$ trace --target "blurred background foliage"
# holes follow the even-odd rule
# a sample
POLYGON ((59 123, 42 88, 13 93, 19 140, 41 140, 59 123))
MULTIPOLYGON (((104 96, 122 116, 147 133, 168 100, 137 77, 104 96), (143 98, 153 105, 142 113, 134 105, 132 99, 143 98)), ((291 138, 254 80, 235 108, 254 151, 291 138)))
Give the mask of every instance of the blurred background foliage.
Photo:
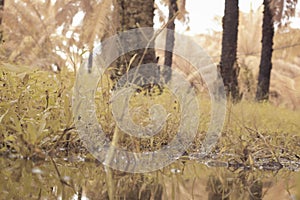
MULTIPOLYGON (((286 107, 295 110, 299 110, 300 104, 300 51, 300 30, 290 27, 288 24, 282 27, 277 26, 274 38, 273 55, 272 60, 273 64, 273 68, 271 72, 270 101, 273 105, 286 107)), ((239 19, 238 45, 237 58, 238 66, 240 67, 239 82, 240 91, 243 95, 243 99, 252 100, 255 96, 261 52, 262 12, 263 10, 261 6, 257 11, 252 10, 250 13, 244 13, 240 12, 239 19)), ((202 34, 194 36, 195 41, 199 43, 208 53, 216 64, 218 64, 220 59, 222 36, 222 32, 213 32, 210 35, 202 34)), ((214 19, 220 24, 222 20, 219 16, 214 19)))

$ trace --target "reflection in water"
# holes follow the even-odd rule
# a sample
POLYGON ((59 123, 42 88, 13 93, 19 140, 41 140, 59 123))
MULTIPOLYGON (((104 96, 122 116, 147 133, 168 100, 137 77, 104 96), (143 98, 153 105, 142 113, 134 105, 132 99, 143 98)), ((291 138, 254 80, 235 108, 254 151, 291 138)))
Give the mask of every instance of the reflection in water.
POLYGON ((225 167, 211 167, 191 161, 179 161, 173 164, 155 172, 143 174, 131 174, 104 168, 101 164, 93 162, 66 162, 61 160, 34 162, 29 160, 0 158, 0 186, 1 192, 0 199, 104 199, 153 199, 157 200, 162 199, 207 199, 211 200, 226 199, 247 199, 251 200, 264 199, 300 199, 300 174, 282 169, 278 171, 248 170, 237 170, 233 172, 225 167))

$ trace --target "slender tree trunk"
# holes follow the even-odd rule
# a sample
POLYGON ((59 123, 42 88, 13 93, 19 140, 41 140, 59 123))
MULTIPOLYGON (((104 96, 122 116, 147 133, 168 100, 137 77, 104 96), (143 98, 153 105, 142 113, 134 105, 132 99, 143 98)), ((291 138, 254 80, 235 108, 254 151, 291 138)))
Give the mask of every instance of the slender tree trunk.
POLYGON ((0 13, 1 11, 0 20, 0 24, 2 24, 2 20, 3 16, 2 13, 4 9, 4 0, 0 0, 0 13))
POLYGON ((223 19, 223 28, 222 47, 221 60, 220 65, 221 73, 226 91, 227 96, 231 95, 233 101, 239 101, 240 97, 237 78, 238 77, 237 54, 237 50, 238 28, 238 23, 239 13, 238 0, 225 0, 225 13, 223 19))
POLYGON ((165 57, 163 70, 162 74, 166 83, 168 83, 170 81, 172 74, 171 72, 173 54, 172 51, 173 51, 175 38, 174 35, 175 28, 174 17, 177 11, 178 11, 177 0, 169 0, 169 13, 167 29, 166 44, 166 49, 168 49, 171 51, 165 51, 165 57))
POLYGON ((258 82, 256 94, 256 99, 257 101, 268 100, 269 96, 270 77, 271 75, 272 63, 273 41, 274 33, 273 14, 270 8, 270 4, 271 0, 264 0, 263 4, 264 6, 263 22, 262 39, 262 49, 259 70, 258 82))
MULTIPOLYGON (((4 4, 4 0, 0 0, 0 25, 2 25, 3 16, 4 4)), ((3 31, 1 28, 0 33, 0 43, 4 42, 3 41, 3 31)))

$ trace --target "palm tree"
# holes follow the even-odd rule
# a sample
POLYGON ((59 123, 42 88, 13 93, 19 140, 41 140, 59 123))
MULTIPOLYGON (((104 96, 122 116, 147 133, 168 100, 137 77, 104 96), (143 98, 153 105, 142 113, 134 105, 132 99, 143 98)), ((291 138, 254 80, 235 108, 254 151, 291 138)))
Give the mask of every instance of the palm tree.
MULTIPOLYGON (((96 0, 61 0, 54 3, 50 0, 40 1, 27 1, 5 1, 5 5, 4 16, 2 23, 5 33, 10 33, 5 35, 6 45, 3 45, 4 51, 0 55, 0 62, 5 62, 22 63, 22 66, 29 66, 33 68, 39 67, 45 69, 51 69, 51 65, 55 63, 58 69, 66 65, 74 67, 74 71, 76 75, 76 68, 80 65, 82 58, 82 54, 87 50, 91 50, 93 45, 96 40, 102 40, 105 35, 109 30, 111 22, 108 18, 112 16, 112 5, 111 0, 104 0, 100 2, 96 0), (80 12, 85 13, 81 22, 77 25, 73 27, 73 18, 80 12), (60 34, 53 34, 59 30, 60 34), (62 53, 66 58, 61 58, 62 53)), ((0 3, 4 2, 3 0, 0 3)))
POLYGON ((270 78, 272 66, 272 62, 273 42, 274 31, 273 18, 273 13, 271 9, 270 4, 271 0, 264 0, 263 5, 264 5, 263 26, 262 30, 263 32, 262 39, 261 62, 260 60, 259 72, 257 89, 256 94, 256 100, 260 101, 263 100, 267 100, 269 95, 270 78))
MULTIPOLYGON (((132 29, 140 28, 145 27, 149 27, 153 28, 154 22, 153 20, 154 16, 154 0, 116 0, 115 8, 118 13, 117 26, 117 32, 120 33, 132 29)), ((154 48, 149 48, 145 53, 145 49, 141 49, 129 52, 127 52, 123 55, 118 58, 116 62, 116 67, 111 71, 110 78, 114 81, 116 81, 130 69, 134 68, 138 68, 140 64, 155 63, 157 62, 154 48)), ((126 197, 129 199, 139 199, 141 194, 143 199, 162 199, 162 186, 158 184, 159 185, 154 186, 150 184, 146 184, 146 188, 143 188, 144 184, 141 182, 137 182, 131 189, 126 192, 126 197), (151 189, 156 188, 157 193, 153 196, 151 193, 151 189)), ((132 47, 141 43, 145 43, 145 38, 144 40, 143 34, 137 34, 135 38, 132 37, 128 38, 122 38, 122 45, 127 45, 132 47)), ((112 141, 121 140, 118 135, 120 134, 115 131, 112 141)), ((116 196, 112 190, 109 195, 112 199, 116 196)), ((152 44, 150 46, 154 47, 154 41, 151 41, 152 44)), ((116 171, 111 171, 112 174, 116 174, 116 171)), ((111 180, 116 184, 118 182, 115 180, 111 180)), ((122 51, 123 47, 121 46, 119 50, 122 51)), ((142 85, 143 87, 146 85, 142 85)), ((158 75, 158 69, 157 72, 158 75)))
POLYGON ((168 83, 171 80, 172 72, 173 51, 175 39, 174 33, 175 29, 175 20, 178 20, 186 25, 187 25, 189 20, 188 16, 188 12, 187 12, 185 7, 186 3, 186 0, 160 0, 160 3, 165 6, 168 7, 168 16, 166 19, 163 13, 163 11, 158 8, 157 7, 158 11, 159 18, 161 23, 166 23, 161 27, 167 28, 166 33, 166 37, 165 48, 169 50, 170 51, 164 51, 164 65, 161 70, 160 68, 159 70, 159 74, 161 72, 162 76, 160 77, 162 78, 164 83, 168 83))
POLYGON ((224 83, 226 91, 226 95, 229 96, 231 95, 233 102, 238 101, 240 98, 237 78, 238 74, 237 59, 237 43, 238 23, 239 13, 238 0, 225 0, 225 13, 223 19, 223 28, 222 45, 222 49, 220 65, 220 70, 224 83))
POLYGON ((164 66, 162 74, 163 74, 164 80, 166 83, 170 81, 171 77, 171 70, 173 54, 172 51, 174 47, 174 43, 175 39, 174 34, 175 29, 175 25, 174 21, 175 19, 175 15, 178 11, 178 9, 177 0, 169 0, 168 3, 169 12, 167 28, 166 43, 166 49, 172 50, 170 51, 165 51, 165 55, 164 66))
MULTIPOLYGON (((4 9, 4 0, 0 0, 0 26, 2 24, 2 20, 3 16, 2 17, 3 14, 2 13, 4 9)), ((3 39, 3 30, 0 30, 0 43, 2 43, 3 39)))
POLYGON ((279 27, 285 25, 288 21, 289 18, 295 14, 295 9, 297 0, 264 0, 263 4, 264 6, 263 20, 262 37, 262 42, 261 59, 259 68, 258 85, 257 83, 256 99, 257 101, 268 100, 269 96, 270 76, 271 76, 272 64, 273 43, 274 31, 274 23, 277 23, 279 27))
MULTIPOLYGON (((117 32, 121 32, 132 29, 143 27, 153 27, 154 23, 153 21, 154 13, 154 0, 148 0, 146 1, 142 0, 116 0, 116 9, 118 13, 118 21, 117 32)), ((140 49, 132 52, 127 53, 119 58, 116 63, 117 65, 116 70, 112 70, 111 79, 116 80, 126 72, 129 65, 130 60, 137 54, 134 60, 131 64, 130 68, 136 67, 140 62, 143 56, 142 64, 149 63, 156 63, 156 58, 154 49, 148 49, 145 55, 143 57, 144 49, 140 49)), ((142 41, 144 41, 144 38, 136 38, 132 41, 125 41, 125 45, 133 45, 138 44, 142 41)))

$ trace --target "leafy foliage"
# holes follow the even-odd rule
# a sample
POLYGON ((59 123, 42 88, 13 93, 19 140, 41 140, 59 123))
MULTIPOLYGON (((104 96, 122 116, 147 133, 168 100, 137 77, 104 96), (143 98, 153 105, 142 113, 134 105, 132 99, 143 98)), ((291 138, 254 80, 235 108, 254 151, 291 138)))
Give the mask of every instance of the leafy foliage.
MULTIPOLYGON (((186 26, 188 30, 189 17, 189 14, 187 10, 186 9, 185 4, 186 6, 186 0, 177 0, 178 12, 176 18, 178 20, 186 26)), ((164 13, 156 3, 156 7, 158 16, 160 22, 164 24, 168 22, 168 17, 164 15, 164 13)), ((166 6, 170 6, 169 3, 171 2, 168 0, 159 0, 159 3, 166 7, 166 6)))
POLYGON ((73 120, 71 110, 71 90, 74 78, 70 72, 65 71, 58 75, 44 71, 36 71, 29 73, 16 73, 1 69, 0 80, 2 87, 0 94, 1 103, 0 114, 0 118, 1 124, 0 128, 1 136, 1 142, 0 151, 3 153, 10 151, 15 151, 20 153, 24 156, 31 156, 42 148, 50 149, 57 137, 63 134, 73 126, 73 120))
MULTIPOLYGON (((77 68, 85 52, 92 49, 95 41, 100 41, 114 30, 113 24, 107 24, 113 20, 112 2, 107 0, 100 1, 92 0, 48 0, 40 1, 20 0, 18 1, 8 1, 5 8, 3 26, 5 42, 0 48, 0 155, 14 153, 29 158, 45 159, 45 154, 57 156, 60 149, 80 152, 82 147, 75 132, 71 110, 72 89, 77 68), (79 13, 83 14, 81 22, 75 26, 74 19, 79 13), (50 72, 42 69, 49 69, 52 64, 57 64, 57 70, 50 72), (66 66, 73 68, 73 73, 66 66)), ((286 159, 291 163, 299 163, 299 141, 300 135, 298 122, 299 112, 276 107, 268 103, 258 104, 245 101, 233 106, 229 104, 223 134, 215 153, 221 156, 226 155, 222 159, 232 159, 245 165, 253 166, 253 160, 263 156, 267 160, 286 159)), ((0 186, 3 192, 3 198, 40 198, 44 197, 56 199, 75 198, 74 193, 81 195, 83 190, 87 197, 102 199, 107 199, 109 191, 105 177, 107 170, 95 163, 84 162, 62 163, 57 167, 49 166, 47 162, 35 163, 24 160, 1 159, 0 186), (41 169, 41 173, 36 169, 41 169), (77 173, 79 168, 81 173, 77 173)), ((140 197, 150 184, 151 194, 157 191, 157 179, 163 179, 159 183, 164 184, 165 198, 177 195, 177 188, 174 183, 174 177, 179 180, 178 185, 182 190, 192 189, 188 191, 186 199, 194 197, 195 185, 206 182, 198 177, 208 173, 197 164, 192 165, 185 161, 180 161, 159 172, 144 176, 140 175, 125 175, 120 172, 114 174, 117 195, 121 197, 137 191, 140 197), (182 172, 185 176, 174 176, 174 169, 182 172), (141 182, 140 189, 135 187, 141 182), (186 187, 193 180, 192 186, 186 187)), ((129 101, 134 122, 146 125, 150 106, 158 102, 166 107, 171 119, 161 134, 152 139, 140 139, 127 137, 124 133, 123 144, 118 145, 134 151, 145 151, 158 149, 170 141, 174 135, 172 131, 177 130, 180 119, 177 112, 181 109, 173 96, 165 93, 159 96, 146 97, 142 94, 138 94, 129 101)), ((243 58, 258 53, 257 36, 258 19, 244 15, 242 19, 248 31, 241 31, 239 50, 239 61, 244 62, 243 58)), ((100 83, 96 96, 98 120, 103 125, 108 137, 112 137, 113 129, 115 125, 109 104, 101 105, 109 101, 109 81, 100 83)), ((199 94, 202 114, 197 137, 188 152, 196 152, 206 132, 210 117, 210 103, 199 94)), ((248 195, 251 185, 261 178, 261 171, 255 170, 250 173, 243 171, 229 175, 235 177, 232 191, 241 191, 243 187, 248 195)), ((290 30, 294 36, 290 38, 288 32, 278 33, 275 39, 275 48, 281 48, 287 41, 293 44, 299 36, 298 31, 290 30)), ((280 49, 275 57, 299 64, 297 48, 288 49, 284 54, 280 49)), ((203 42, 215 56, 220 43, 220 32, 208 37, 203 42)), ((221 187, 231 188, 219 169, 209 173, 219 176, 222 183, 221 187)), ((77 156, 68 156, 68 161, 76 160, 77 156)), ((294 74, 292 70, 281 73, 294 74)), ((253 79, 253 75, 244 79, 253 79)), ((203 192, 199 190, 200 199, 203 192)), ((89 155, 85 152, 86 161, 89 155)), ((282 66, 288 66, 284 61, 282 66)))
MULTIPOLYGON (((65 147, 73 142, 74 148, 78 139, 75 133, 71 109, 71 91, 77 66, 80 62, 86 49, 90 49, 93 45, 92 41, 101 40, 113 27, 107 24, 113 12, 110 1, 78 1, 72 0, 66 1, 58 0, 53 3, 45 0, 45 3, 22 0, 17 3, 13 1, 9 1, 4 12, 5 16, 3 25, 6 41, 0 48, 0 87, 0 153, 16 152, 29 157, 37 154, 42 150, 50 154, 60 147, 65 147), (80 24, 73 27, 74 17, 80 11, 85 13, 80 24), (59 70, 52 72, 40 70, 48 67, 54 62, 58 62, 59 70), (74 73, 69 71, 65 65, 66 61, 73 64, 74 73), (65 61, 58 52, 63 52, 63 55, 68 55, 65 61), (99 9, 107 14, 98 14, 99 9)), ((158 149, 164 144, 170 141, 173 135, 172 129, 176 130, 179 118, 176 112, 181 108, 174 101, 173 97, 165 94, 158 97, 147 98, 141 95, 132 99, 131 103, 134 120, 138 123, 147 124, 148 109, 145 104, 149 107, 152 103, 163 102, 171 113, 171 120, 162 134, 158 135, 154 140, 141 140, 129 138, 124 139, 125 143, 120 145, 129 149, 142 151, 147 150, 158 149)), ((262 110, 259 117, 254 113, 247 115, 243 124, 265 134, 276 134, 287 133, 299 136, 298 127, 287 123, 299 118, 298 114, 288 111, 277 109, 271 106, 261 107, 255 105, 253 110, 262 110), (272 120, 275 115, 283 116, 278 120, 272 120), (279 122, 283 127, 276 129, 279 122), (261 130, 264 126, 270 128, 261 130)), ((241 26, 248 27, 255 27, 240 32, 239 61, 243 63, 243 58, 256 53, 258 36, 257 30, 259 17, 254 13, 250 16, 241 14, 241 26)), ((97 104, 97 113, 108 137, 112 137, 114 125, 110 107, 106 105, 102 107, 97 104)), ((207 36, 203 43, 214 56, 216 51, 220 43, 220 33, 215 33, 215 35, 207 36)), ((105 85, 100 85, 96 98, 100 103, 109 101, 109 80, 105 85)), ((245 129, 240 129, 238 121, 234 123, 229 123, 227 133, 240 135, 244 134, 245 129)), ((200 144, 201 138, 205 133, 208 120, 210 116, 205 114, 201 117, 203 121, 199 130, 200 135, 195 143, 200 144)), ((283 31, 275 40, 276 47, 286 42, 286 35, 283 31)), ((240 108, 238 104, 236 112, 252 113, 247 111, 251 105, 240 108)), ((256 73, 249 72, 251 76, 244 78, 253 81, 256 73)), ((288 54, 298 55, 296 50, 291 49, 288 54)), ((245 139, 249 141, 253 135, 249 134, 245 139)), ((201 108, 209 108, 208 102, 201 108)), ((298 34, 297 30, 293 30, 294 36, 298 34)), ((195 145, 191 152, 199 147, 195 145)), ((245 61, 245 68, 250 68, 245 61)), ((294 42, 293 37, 288 40, 294 42)), ((204 112, 209 113, 209 109, 204 112)))
POLYGON ((250 13, 240 13, 239 18, 238 48, 238 52, 240 56, 240 57, 244 57, 248 55, 257 55, 258 52, 260 52, 261 44, 261 40, 262 36, 261 32, 262 28, 261 29, 262 19, 262 9, 259 9, 255 11, 251 10, 250 13))
POLYGON ((274 14, 274 15, 273 19, 275 23, 277 23, 279 27, 288 25, 290 23, 289 20, 291 17, 295 16, 296 6, 298 0, 271 0, 271 4, 270 5, 273 10, 274 14))
POLYGON ((57 0, 54 4, 52 0, 40 1, 23 0, 21 1, 8 1, 3 12, 3 28, 5 43, 1 47, 0 56, 2 65, 8 65, 8 63, 12 63, 24 65, 33 68, 38 68, 51 69, 51 64, 56 64, 59 70, 67 64, 75 70, 81 62, 82 55, 87 50, 92 50, 94 41, 101 40, 108 31, 109 18, 113 11, 111 8, 112 2, 109 0, 99 2, 95 0, 91 1, 87 0, 80 1, 76 0, 57 0), (81 23, 76 24, 76 18, 78 22, 80 15, 82 19, 81 23))

